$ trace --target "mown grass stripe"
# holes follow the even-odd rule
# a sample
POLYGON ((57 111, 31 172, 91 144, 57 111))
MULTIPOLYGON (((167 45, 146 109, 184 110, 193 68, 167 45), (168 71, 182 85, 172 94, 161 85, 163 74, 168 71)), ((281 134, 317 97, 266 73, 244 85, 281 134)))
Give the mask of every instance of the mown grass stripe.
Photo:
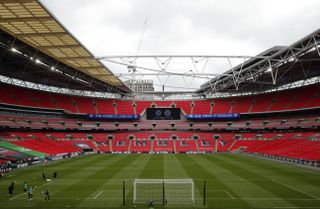
MULTIPOLYGON (((262 198, 269 197, 278 197, 264 187, 258 182, 254 182, 249 180, 240 183, 236 182, 230 182, 226 181, 222 182, 229 188, 229 190, 233 196, 237 198, 242 197, 264 197, 262 198)), ((200 164, 203 162, 211 162, 211 165, 216 172, 211 172, 215 175, 217 175, 217 178, 222 178, 227 174, 233 178, 246 180, 248 178, 257 178, 256 176, 248 175, 243 175, 242 170, 238 170, 238 168, 232 166, 224 163, 219 162, 221 155, 202 155, 196 157, 199 158, 200 164), (219 172, 223 171, 223 173, 219 172)), ((246 199, 245 201, 252 207, 256 207, 263 204, 269 207, 273 206, 269 201, 261 199, 260 202, 255 199, 246 199)), ((279 200, 282 204, 291 205, 290 203, 284 200, 279 200)))
MULTIPOLYGON (((242 158, 241 156, 235 156, 235 158, 230 158, 229 156, 223 155, 222 154, 221 158, 229 161, 232 163, 236 163, 244 166, 245 165, 247 169, 248 170, 261 176, 262 172, 263 173, 265 177, 264 179, 268 179, 273 182, 289 189, 300 193, 308 196, 315 199, 319 199, 319 196, 312 194, 308 191, 305 190, 309 188, 314 188, 315 191, 318 184, 319 185, 320 183, 316 183, 320 181, 320 179, 318 175, 312 176, 309 177, 312 178, 318 178, 318 180, 314 180, 312 185, 306 184, 304 180, 305 179, 304 175, 296 176, 289 176, 291 175, 285 173, 281 170, 279 171, 278 169, 272 168, 273 169, 266 167, 268 166, 262 165, 266 162, 260 160, 260 163, 258 163, 253 159, 242 158), (284 181, 288 181, 291 182, 291 185, 302 185, 304 189, 300 189, 299 190, 297 186, 290 186, 289 183, 284 183, 284 181), (253 160, 256 163, 251 163, 249 162, 253 160), (272 178, 268 177, 271 176, 272 178)), ((301 171, 304 172, 304 170, 301 171)))
MULTIPOLYGON (((270 180, 267 185, 261 182, 250 182, 253 184, 267 191, 271 194, 277 197, 282 198, 294 197, 302 195, 303 198, 310 198, 310 196, 306 196, 305 194, 301 193, 295 193, 298 191, 294 191, 272 181, 268 178, 262 175, 255 172, 249 170, 245 164, 240 161, 241 165, 236 161, 229 161, 229 158, 225 158, 224 154, 220 156, 210 160, 214 160, 216 164, 217 164, 226 169, 228 169, 233 172, 239 176, 243 178, 258 178, 267 180, 268 179, 270 180)), ((290 201, 291 206, 297 206, 295 201, 287 200, 282 200, 289 203, 290 201)))
MULTIPOLYGON (((104 178, 111 178, 125 166, 123 165, 129 164, 134 158, 127 155, 116 155, 110 159, 103 157, 96 161, 98 162, 92 162, 90 167, 81 166, 82 170, 77 171, 76 175, 73 176, 76 178, 63 186, 59 188, 54 189, 59 189, 57 193, 53 193, 52 197, 72 197, 81 198, 90 197, 91 193, 95 191, 100 187, 101 181, 96 179, 101 176, 104 176, 104 178), (112 173, 107 171, 110 167, 114 168, 112 173)), ((77 207, 85 200, 77 199, 79 200, 66 202, 62 201, 56 203, 58 207, 64 207, 68 206, 73 207, 77 207)), ((46 205, 41 202, 35 206, 40 208, 46 205)))
MULTIPOLYGON (((46 172, 49 176, 48 177, 49 179, 52 172, 47 171, 58 171, 58 179, 55 184, 59 182, 61 178, 65 178, 69 175, 75 175, 75 173, 83 168, 83 166, 87 167, 92 164, 92 160, 96 158, 96 156, 88 156, 84 157, 76 158, 72 159, 68 159, 64 161, 59 161, 49 164, 38 166, 33 166, 13 171, 14 179, 7 176, 0 183, 7 186, 14 180, 16 183, 16 185, 22 185, 24 181, 28 181, 28 184, 34 187, 37 186, 36 189, 40 187, 44 187, 48 182, 44 182, 42 176, 41 177, 42 172, 46 172), (81 164, 82 166, 78 168, 72 169, 72 172, 68 172, 64 173, 66 170, 70 169, 70 166, 74 167, 81 164)), ((20 188, 16 186, 15 192, 17 197, 23 196, 23 192, 22 187, 20 188)), ((1 190, 0 195, 5 192, 5 190, 1 190)))
MULTIPOLYGON (((203 179, 202 180, 197 182, 198 191, 203 189, 201 186, 204 180, 208 179, 212 179, 209 181, 207 180, 207 189, 214 188, 212 189, 226 190, 230 191, 229 187, 218 179, 214 174, 215 173, 212 169, 212 167, 206 166, 204 167, 199 161, 199 159, 197 155, 178 155, 177 158, 188 174, 191 178, 199 179, 203 179)), ((233 200, 229 198, 227 202, 225 202, 223 207, 228 208, 240 208, 238 207, 250 208, 251 206, 246 201, 238 199, 233 200)), ((221 204, 221 202, 216 199, 213 202, 210 195, 207 195, 207 200, 208 198, 207 204, 208 208, 214 208, 221 204)))

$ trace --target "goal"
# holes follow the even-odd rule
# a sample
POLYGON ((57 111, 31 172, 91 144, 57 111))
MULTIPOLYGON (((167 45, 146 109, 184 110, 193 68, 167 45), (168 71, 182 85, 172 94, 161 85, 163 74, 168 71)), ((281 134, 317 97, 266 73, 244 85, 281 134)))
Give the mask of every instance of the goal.
POLYGON ((193 179, 135 179, 133 187, 134 187, 133 198, 133 203, 143 203, 154 202, 157 204, 194 204, 194 184, 193 179))

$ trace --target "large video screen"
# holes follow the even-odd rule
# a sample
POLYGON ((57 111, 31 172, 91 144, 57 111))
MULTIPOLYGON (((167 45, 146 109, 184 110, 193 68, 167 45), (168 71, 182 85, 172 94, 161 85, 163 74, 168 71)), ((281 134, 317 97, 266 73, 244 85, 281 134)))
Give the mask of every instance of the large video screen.
POLYGON ((180 108, 147 108, 146 110, 146 114, 147 120, 180 120, 181 111, 180 108))

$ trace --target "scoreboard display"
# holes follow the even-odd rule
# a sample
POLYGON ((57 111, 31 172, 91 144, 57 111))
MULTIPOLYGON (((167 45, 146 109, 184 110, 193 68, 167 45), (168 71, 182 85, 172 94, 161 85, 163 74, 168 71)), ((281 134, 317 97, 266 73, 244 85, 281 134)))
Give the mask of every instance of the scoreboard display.
POLYGON ((181 111, 180 108, 147 108, 146 111, 146 116, 147 120, 180 120, 181 111))

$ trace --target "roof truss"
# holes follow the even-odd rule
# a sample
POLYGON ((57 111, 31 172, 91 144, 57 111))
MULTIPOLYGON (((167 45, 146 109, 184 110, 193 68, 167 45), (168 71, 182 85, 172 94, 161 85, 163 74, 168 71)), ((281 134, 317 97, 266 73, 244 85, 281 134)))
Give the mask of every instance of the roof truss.
POLYGON ((303 63, 314 62, 320 62, 320 52, 319 48, 320 44, 320 29, 307 36, 288 47, 286 47, 273 54, 266 56, 262 59, 258 57, 249 59, 252 64, 247 65, 244 63, 234 67, 230 65, 230 70, 225 73, 231 76, 218 76, 202 85, 199 92, 205 92, 209 94, 228 89, 234 89, 238 90, 241 84, 246 83, 253 83, 263 85, 277 85, 284 76, 291 76, 287 73, 296 66, 299 65, 303 73, 301 77, 303 80, 303 74, 306 78, 306 65, 303 63), (307 54, 314 54, 311 58, 307 54), (266 80, 266 74, 270 78, 266 80), (263 77, 265 79, 259 79, 263 77))

